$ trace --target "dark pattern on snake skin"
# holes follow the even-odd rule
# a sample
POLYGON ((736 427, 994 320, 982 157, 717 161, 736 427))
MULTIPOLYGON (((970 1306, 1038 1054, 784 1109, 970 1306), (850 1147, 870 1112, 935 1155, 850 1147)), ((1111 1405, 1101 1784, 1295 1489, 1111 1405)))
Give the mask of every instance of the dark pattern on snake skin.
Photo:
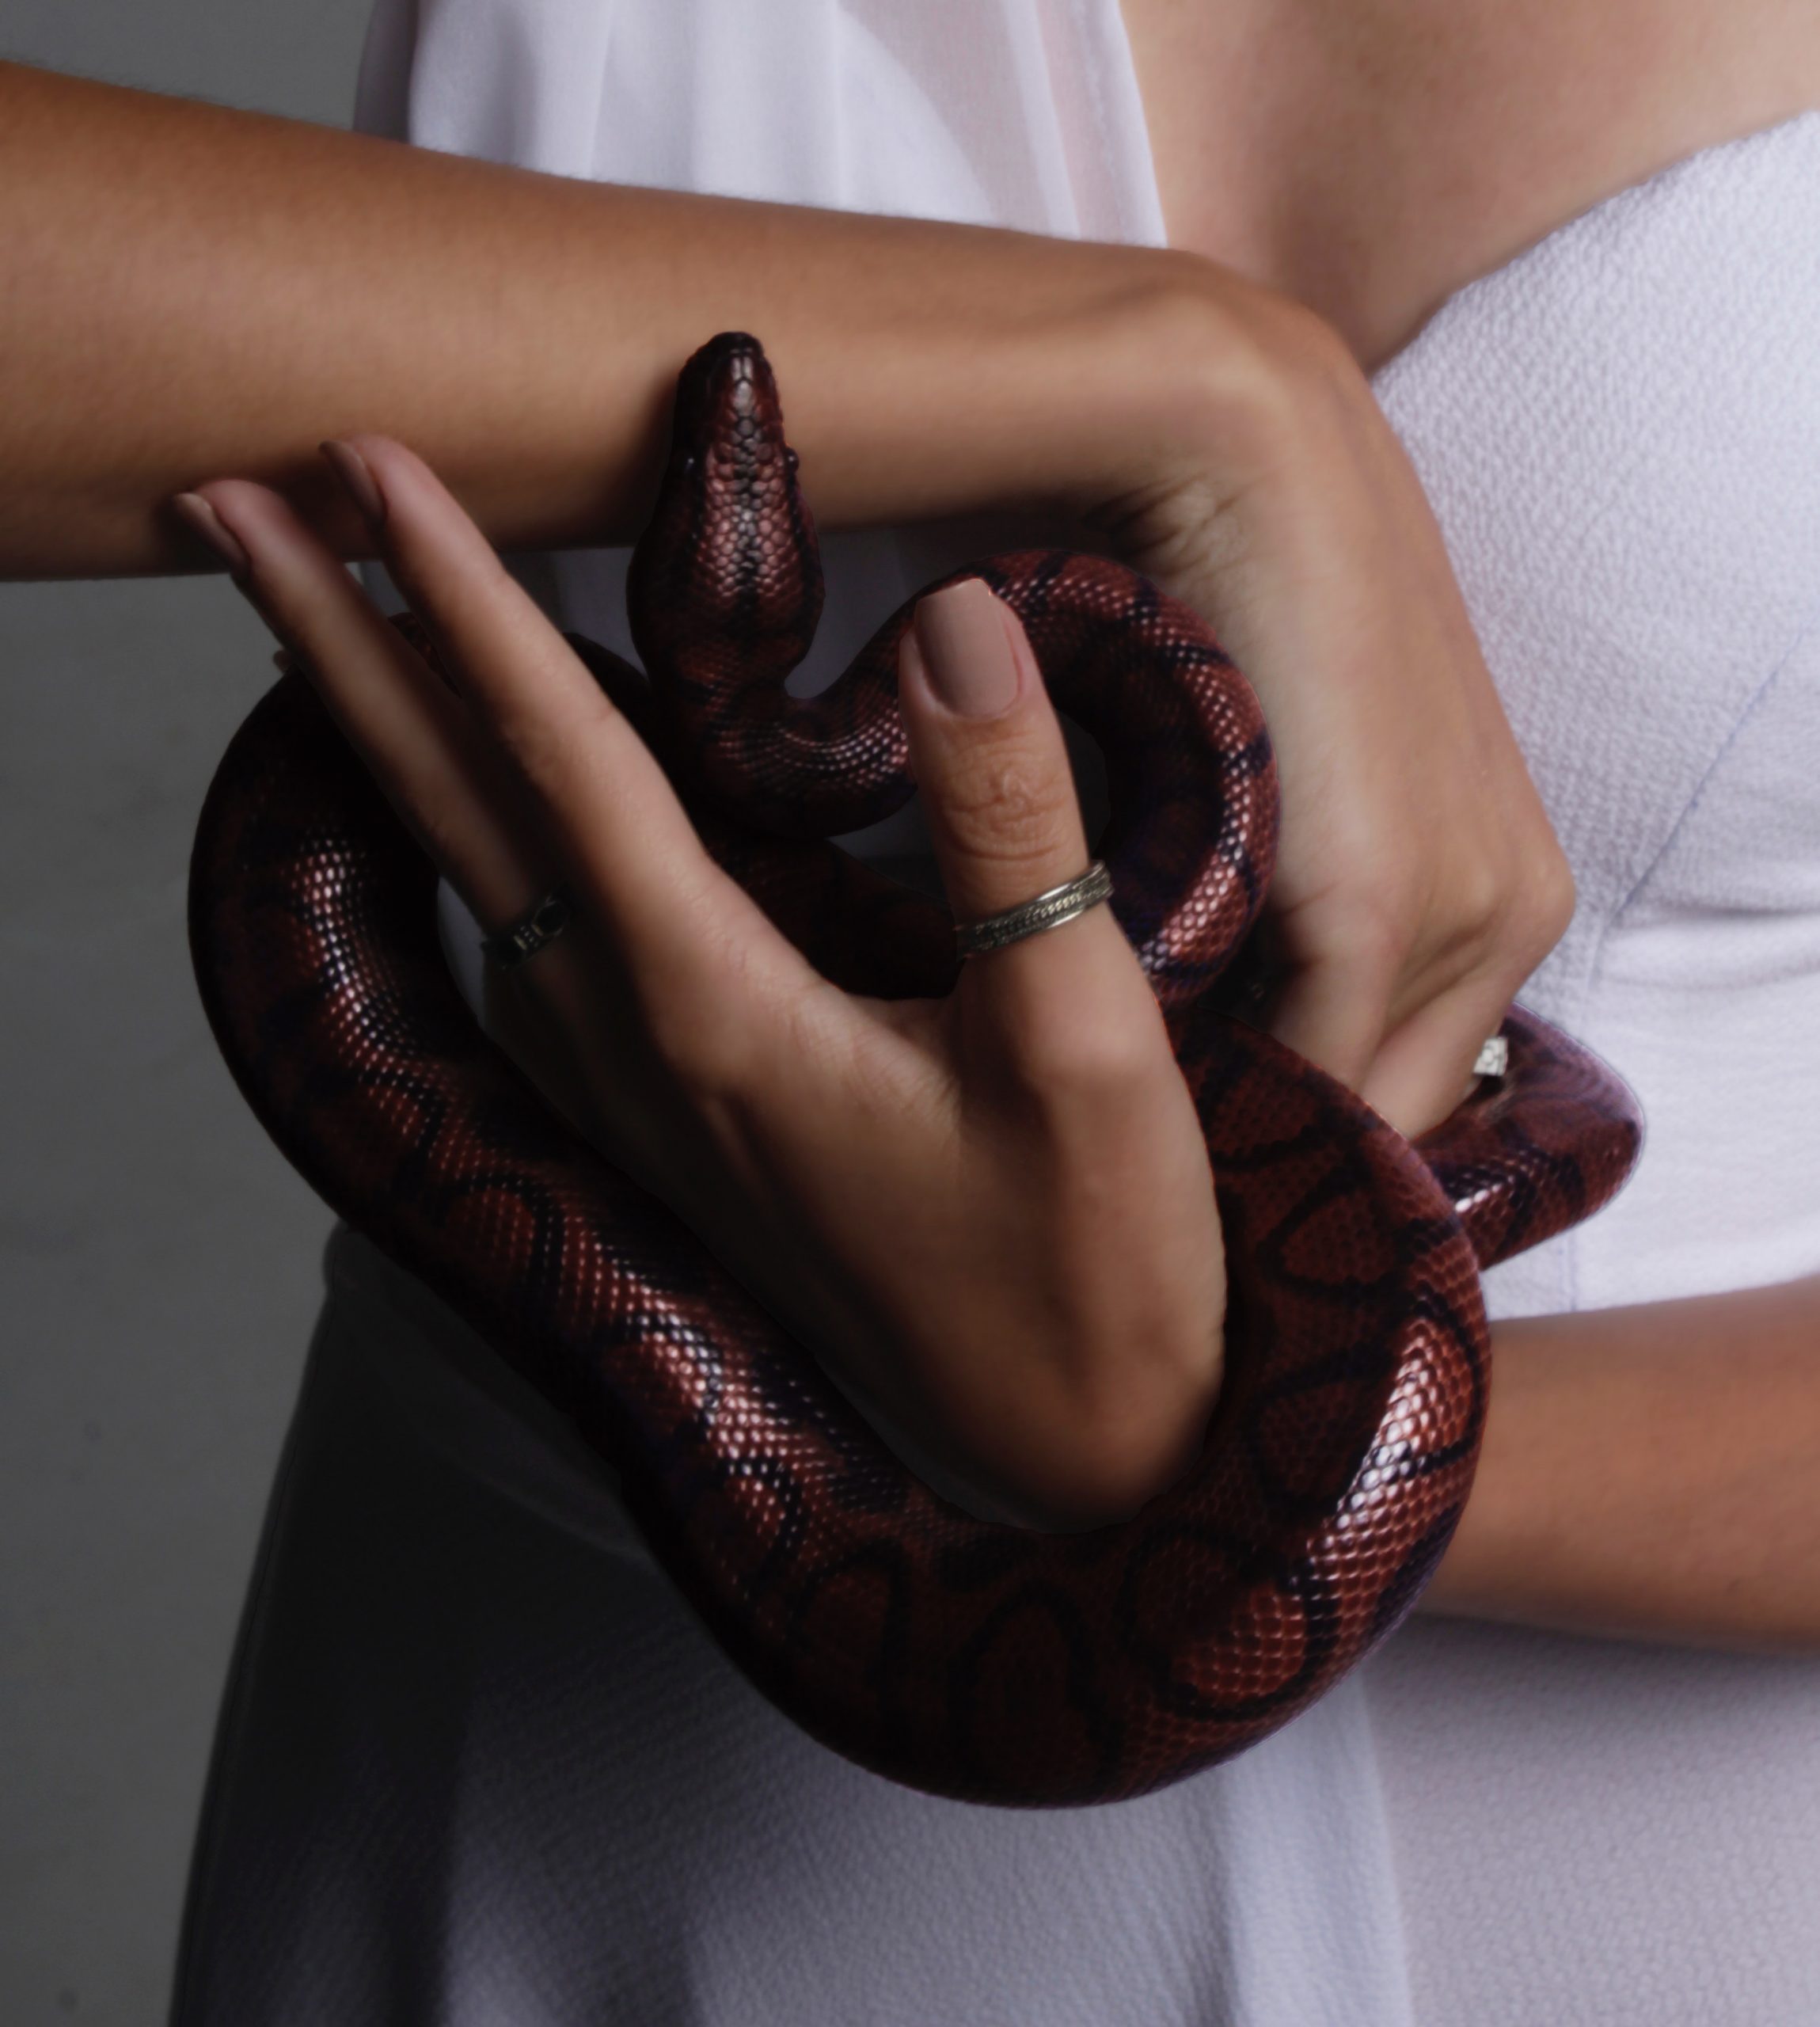
MULTIPOLYGON (((1485 1409, 1488 1343, 1477 1270, 1597 1209, 1628 1173, 1640 1130, 1627 1093, 1598 1061, 1529 1015, 1511 1014, 1512 1071, 1415 1151, 1338 1084, 1220 1010, 1212 983, 1244 941, 1268 884, 1276 812, 1274 764, 1256 701, 1198 617, 1128 570, 1092 557, 1028 552, 976 567, 1023 617, 1055 700, 1100 741, 1111 776, 1115 909, 1158 994, 1206 1134, 1231 1262, 1228 1379, 1199 1462, 1186 1479, 1123 1525, 1060 1536, 979 1522, 944 1503, 896 1460, 819 1370, 671 1215, 572 1135, 479 1031, 446 972, 434 923, 435 876, 298 675, 279 682, 232 742, 204 808, 192 864, 192 945, 209 1016, 241 1088, 284 1152, 334 1207, 433 1287, 573 1419, 614 1466, 655 1550, 735 1663, 815 1736, 871 1767, 933 1792, 1000 1803, 1077 1804, 1138 1794, 1233 1754, 1278 1727, 1338 1679, 1408 1609, 1446 1546, 1470 1484, 1485 1409)), ((669 474, 630 579, 634 634, 652 681, 589 642, 576 645, 665 759, 714 851, 830 978, 874 993, 941 993, 953 980, 952 933, 944 913, 820 840, 881 816, 912 793, 893 677, 901 609, 825 694, 805 704, 783 692, 819 615, 820 566, 768 369, 754 340, 727 333, 684 369, 669 474)))

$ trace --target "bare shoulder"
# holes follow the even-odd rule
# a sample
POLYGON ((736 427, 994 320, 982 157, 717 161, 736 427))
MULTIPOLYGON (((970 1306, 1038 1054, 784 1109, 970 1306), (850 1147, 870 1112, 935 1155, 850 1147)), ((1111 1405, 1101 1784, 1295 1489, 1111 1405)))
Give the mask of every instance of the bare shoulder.
POLYGON ((1813 0, 1123 0, 1172 239, 1298 295, 1332 318, 1368 360, 1394 351, 1447 296, 1587 207, 1699 150, 1820 106, 1820 6, 1813 0))

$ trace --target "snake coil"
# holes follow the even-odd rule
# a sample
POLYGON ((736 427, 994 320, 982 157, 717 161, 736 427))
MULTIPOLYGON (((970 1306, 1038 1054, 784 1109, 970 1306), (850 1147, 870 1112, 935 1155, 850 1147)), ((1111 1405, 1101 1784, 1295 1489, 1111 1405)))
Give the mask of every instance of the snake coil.
MULTIPOLYGON (((1157 995, 1204 1131, 1229 1256, 1227 1380, 1199 1462, 1182 1481, 1122 1525, 1058 1536, 985 1523, 946 1504, 894 1457, 817 1367, 674 1216, 572 1135, 476 1026, 443 962, 435 924, 435 875, 300 675, 287 675, 260 701, 228 748, 202 811, 191 870, 191 945, 205 1006, 233 1074, 280 1149, 333 1208, 429 1285, 565 1413, 613 1466, 654 1550, 738 1666, 813 1736, 871 1768, 930 1792, 1001 1804, 1081 1804, 1139 1794, 1237 1752, 1287 1721, 1335 1682, 1409 1609, 1448 1542, 1470 1485, 1485 1410, 1488 1348, 1478 1272, 1591 1213, 1628 1173, 1641 1130, 1630 1095, 1602 1063, 1521 1009, 1505 1022, 1510 1069, 1414 1147, 1335 1082, 1225 1011, 1217 983, 1244 949, 1270 880, 1277 810, 1274 760, 1257 701, 1199 617, 1127 569, 1089 555, 1027 551, 970 567, 1020 614, 1056 704, 1100 742, 1109 773, 1114 907, 1157 995)), ((946 915, 825 842, 886 815, 912 793, 893 672, 909 603, 889 618, 830 689, 805 702, 785 692, 819 619, 821 566, 770 371, 754 340, 726 333, 690 359, 680 377, 671 464, 628 582, 642 674, 589 642, 575 644, 665 762, 712 850, 826 975, 849 989, 894 995, 945 992, 955 962, 946 915)))

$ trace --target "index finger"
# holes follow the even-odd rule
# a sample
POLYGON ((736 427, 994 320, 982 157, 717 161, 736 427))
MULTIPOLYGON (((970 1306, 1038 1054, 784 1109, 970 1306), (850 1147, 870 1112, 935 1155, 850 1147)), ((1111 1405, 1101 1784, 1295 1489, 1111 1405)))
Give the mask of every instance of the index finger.
POLYGON ((432 471, 406 447, 381 436, 359 436, 347 445, 372 484, 366 505, 383 559, 450 664, 465 701, 508 766, 534 796, 554 846, 597 909, 634 979, 661 998, 690 991, 717 1005, 725 993, 728 954, 737 948, 746 970, 768 968, 779 981, 800 982, 807 967, 740 888, 709 858, 655 756, 432 471))

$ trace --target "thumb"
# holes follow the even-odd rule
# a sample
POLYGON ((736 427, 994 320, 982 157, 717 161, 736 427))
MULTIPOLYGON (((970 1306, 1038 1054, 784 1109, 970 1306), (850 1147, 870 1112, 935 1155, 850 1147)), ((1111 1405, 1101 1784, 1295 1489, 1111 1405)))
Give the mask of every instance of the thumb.
MULTIPOLYGON (((900 646, 899 691, 913 765, 943 883, 956 922, 965 926, 1017 907, 1081 875, 1089 865, 1085 830, 1063 736, 1021 622, 980 579, 969 579, 924 598, 900 646)), ((1168 1056, 1157 1003, 1110 908, 1097 905, 1062 923, 968 959, 954 998, 963 1077, 976 1074, 997 1099, 1018 1093, 1048 1105, 1092 1090, 1127 1093, 1134 1043, 1168 1056)))
POLYGON ((1085 831, 1062 733, 1020 621, 982 580, 971 577, 928 595, 919 602, 899 647, 899 694, 914 771, 944 886, 956 922, 963 924, 1014 907, 1084 873, 1089 862, 1085 831))

